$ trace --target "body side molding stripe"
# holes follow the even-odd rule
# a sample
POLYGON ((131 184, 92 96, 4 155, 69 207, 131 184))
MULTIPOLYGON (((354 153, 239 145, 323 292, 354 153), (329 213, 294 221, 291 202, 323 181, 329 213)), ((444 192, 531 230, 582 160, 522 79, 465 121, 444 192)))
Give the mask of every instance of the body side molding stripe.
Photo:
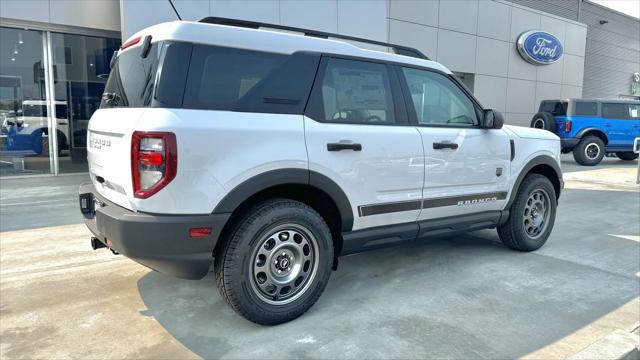
POLYGON ((432 208, 457 205, 462 206, 467 205, 471 205, 500 200, 505 200, 507 196, 507 192, 492 192, 486 193, 469 194, 458 196, 425 199, 423 202, 423 208, 432 208))
POLYGON ((363 205, 358 207, 359 216, 362 217, 366 216, 383 214, 397 212, 417 210, 420 210, 421 206, 422 200, 413 200, 407 201, 375 204, 367 205, 363 205))
POLYGON ((365 205, 358 206, 358 212, 360 217, 405 211, 420 210, 421 208, 432 208, 457 205, 460 206, 471 205, 500 200, 505 200, 507 197, 507 192, 491 192, 487 193, 468 194, 459 196, 455 196, 417 200, 395 202, 365 205))

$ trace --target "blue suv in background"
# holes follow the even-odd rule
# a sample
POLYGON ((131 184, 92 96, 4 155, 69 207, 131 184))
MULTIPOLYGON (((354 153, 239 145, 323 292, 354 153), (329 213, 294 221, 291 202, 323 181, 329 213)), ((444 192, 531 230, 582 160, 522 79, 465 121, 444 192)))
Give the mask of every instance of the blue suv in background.
POLYGON ((635 137, 640 137, 640 101, 628 100, 581 99, 570 99, 566 100, 543 100, 540 105, 539 112, 534 115, 531 122, 531 127, 543 129, 553 132, 561 138, 562 149, 563 153, 573 152, 574 159, 581 165, 592 166, 597 165, 606 154, 615 154, 619 159, 629 161, 638 158, 638 154, 633 152, 633 145, 635 137))

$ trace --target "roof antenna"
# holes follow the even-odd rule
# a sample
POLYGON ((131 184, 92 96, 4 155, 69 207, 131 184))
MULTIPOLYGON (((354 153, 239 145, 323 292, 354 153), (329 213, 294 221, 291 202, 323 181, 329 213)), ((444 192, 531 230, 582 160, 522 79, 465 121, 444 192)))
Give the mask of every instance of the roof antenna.
POLYGON ((178 19, 178 20, 182 20, 182 19, 175 6, 172 1, 173 0, 168 0, 176 15, 178 19))

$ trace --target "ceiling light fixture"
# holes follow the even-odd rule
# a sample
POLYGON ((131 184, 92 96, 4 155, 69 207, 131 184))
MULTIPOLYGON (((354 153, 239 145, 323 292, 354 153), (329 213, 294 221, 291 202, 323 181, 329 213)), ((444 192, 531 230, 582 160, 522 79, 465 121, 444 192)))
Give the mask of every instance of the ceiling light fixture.
POLYGON ((14 45, 14 49, 13 53, 15 54, 19 54, 18 47, 17 49, 17 44, 14 45))
POLYGON ((18 44, 24 44, 23 37, 22 39, 22 34, 20 31, 18 34, 18 44))

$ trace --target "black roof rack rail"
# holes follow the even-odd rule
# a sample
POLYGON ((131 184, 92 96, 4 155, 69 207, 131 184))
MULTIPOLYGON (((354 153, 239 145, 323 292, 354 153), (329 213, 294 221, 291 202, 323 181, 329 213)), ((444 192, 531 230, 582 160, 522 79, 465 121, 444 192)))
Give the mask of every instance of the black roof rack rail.
POLYGON ((306 36, 321 38, 325 39, 332 38, 371 44, 386 47, 393 49, 394 53, 401 55, 428 60, 431 60, 417 49, 406 46, 394 44, 351 36, 325 32, 282 25, 251 21, 218 17, 204 17, 197 22, 204 23, 256 29, 265 28, 288 31, 302 33, 306 36))

